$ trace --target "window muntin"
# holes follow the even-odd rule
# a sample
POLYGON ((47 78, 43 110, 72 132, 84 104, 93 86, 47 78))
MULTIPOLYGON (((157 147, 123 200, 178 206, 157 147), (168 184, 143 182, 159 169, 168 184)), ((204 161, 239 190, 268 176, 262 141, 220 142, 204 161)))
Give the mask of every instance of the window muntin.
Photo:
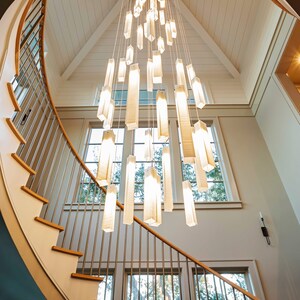
POLYGON ((156 273, 152 270, 146 273, 144 272, 141 273, 127 274, 127 299, 139 299, 139 294, 141 299, 147 299, 151 300, 160 299, 167 299, 180 300, 180 276, 177 274, 172 274, 166 270, 164 272, 156 270, 156 273))
MULTIPOLYGON (((89 170, 96 176, 100 152, 103 133, 105 130, 101 128, 91 128, 89 133, 88 140, 86 147, 85 156, 84 161, 89 170)), ((124 129, 120 128, 118 129, 114 128, 113 130, 116 136, 115 143, 116 146, 115 155, 112 168, 112 181, 111 183, 116 185, 119 191, 120 186, 121 174, 121 169, 123 152, 124 136, 124 129)), ((86 175, 85 177, 83 177, 80 185, 79 196, 79 202, 92 202, 98 200, 92 200, 93 196, 93 187, 94 183, 89 183, 89 179, 86 175), (86 195, 85 191, 90 190, 90 195, 86 195)))
MULTIPOLYGON (((158 140, 158 135, 157 128, 152 128, 152 134, 154 153, 153 157, 153 161, 145 161, 144 156, 144 152, 145 130, 148 128, 139 128, 135 130, 134 137, 134 154, 136 157, 136 162, 135 185, 135 203, 143 203, 144 197, 144 173, 147 168, 151 166, 154 166, 158 172, 158 174, 163 181, 162 174, 162 151, 164 145, 169 145, 169 142, 164 143, 158 140)), ((163 187, 162 189, 162 197, 163 195, 163 187)))
POLYGON ((215 201, 219 202, 228 201, 224 179, 223 171, 221 167, 220 160, 220 155, 217 148, 215 134, 213 126, 207 126, 209 135, 215 162, 216 166, 212 171, 206 173, 207 177, 208 185, 208 192, 198 192, 197 187, 195 169, 195 164, 183 164, 183 153, 181 141, 180 130, 178 130, 180 145, 180 150, 182 169, 182 177, 183 181, 187 180, 191 182, 194 199, 197 202, 211 201, 215 201))

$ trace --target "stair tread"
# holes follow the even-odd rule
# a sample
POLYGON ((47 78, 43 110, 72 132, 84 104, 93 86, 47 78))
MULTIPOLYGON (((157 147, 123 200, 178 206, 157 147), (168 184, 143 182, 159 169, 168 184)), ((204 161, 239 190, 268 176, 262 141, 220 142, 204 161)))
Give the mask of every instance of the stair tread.
POLYGON ((15 126, 10 118, 6 118, 6 121, 11 130, 17 138, 18 139, 20 143, 25 144, 26 144, 26 141, 19 131, 15 126))
POLYGON ((15 109, 15 111, 16 111, 20 112, 21 110, 21 109, 15 95, 12 83, 8 82, 7 85, 7 86, 11 100, 15 109))
POLYGON ((89 275, 77 273, 72 273, 71 276, 73 278, 87 280, 102 282, 105 279, 102 277, 100 277, 89 275))
POLYGON ((52 250, 68 254, 80 257, 84 255, 83 254, 82 252, 68 249, 56 246, 54 246, 53 245, 52 250))
POLYGON ((56 229, 60 231, 63 231, 64 229, 64 227, 49 221, 39 217, 35 217, 35 220, 41 223, 56 229))
POLYGON ((47 199, 32 191, 32 190, 25 186, 22 186, 21 189, 30 195, 46 204, 49 202, 47 199))
POLYGON ((12 153, 11 156, 26 170, 32 175, 36 175, 36 171, 34 170, 23 161, 16 153, 12 153))

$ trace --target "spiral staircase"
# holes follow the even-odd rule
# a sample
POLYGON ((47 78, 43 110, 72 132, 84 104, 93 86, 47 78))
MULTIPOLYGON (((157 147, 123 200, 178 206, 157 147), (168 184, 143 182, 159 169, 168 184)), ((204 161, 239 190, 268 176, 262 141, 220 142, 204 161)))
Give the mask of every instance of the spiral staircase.
MULTIPOLYGON (((0 89, 1 93, 0 150, 0 161, 1 175, 0 186, 1 200, 0 209, 11 236, 32 276, 47 299, 96 299, 99 283, 107 290, 109 276, 113 268, 120 282, 115 289, 114 299, 132 299, 127 290, 132 290, 132 283, 125 279, 125 272, 141 274, 142 270, 147 273, 150 269, 161 274, 176 274, 179 278, 179 298, 174 297, 174 283, 172 278, 171 299, 259 299, 247 291, 241 288, 169 242, 135 216, 133 226, 122 225, 121 219, 123 208, 121 203, 117 202, 116 229, 114 233, 104 233, 99 229, 103 212, 101 208, 106 190, 99 187, 93 175, 81 160, 65 132, 54 105, 48 87, 44 58, 44 23, 46 15, 46 0, 15 0, 1 19, 0 36, 0 89), (197 284, 196 296, 194 290, 192 269, 198 274, 202 274, 204 279, 203 291, 197 284), (187 288, 183 289, 181 282, 183 269, 187 278, 187 288), (206 280, 207 276, 212 276, 214 285, 210 286, 206 280)), ((166 298, 166 288, 164 280, 161 294, 166 298)), ((155 288, 154 299, 162 299, 155 288)))

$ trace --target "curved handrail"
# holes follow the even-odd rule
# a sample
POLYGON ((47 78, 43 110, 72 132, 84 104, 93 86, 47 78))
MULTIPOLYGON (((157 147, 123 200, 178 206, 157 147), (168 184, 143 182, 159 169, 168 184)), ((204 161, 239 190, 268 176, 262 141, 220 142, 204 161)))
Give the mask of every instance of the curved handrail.
MULTIPOLYGON (((44 6, 43 11, 44 17, 41 21, 42 30, 40 32, 40 45, 41 67, 41 71, 45 85, 46 92, 48 96, 50 103, 52 109, 54 113, 60 129, 71 151, 79 164, 82 168, 84 172, 89 175, 94 184, 106 194, 106 189, 100 186, 92 172, 88 168, 80 157, 69 138, 64 128, 59 116, 56 108, 54 104, 53 99, 49 87, 46 69, 44 52, 45 19, 47 11, 47 0, 42 0, 43 6, 44 6)), ((238 291, 249 298, 254 300, 258 299, 258 298, 242 288, 221 275, 206 265, 185 252, 181 249, 172 243, 167 240, 162 236, 155 231, 148 225, 140 219, 134 215, 134 221, 141 226, 155 237, 174 250, 194 263, 220 279, 225 282, 238 291)), ((18 34, 19 41, 18 42, 18 47, 20 47, 20 42, 22 30, 26 17, 25 12, 20 23, 18 34)), ((27 14, 33 2, 33 0, 29 0, 26 8, 27 14)), ((121 211, 124 211, 124 206, 117 200, 117 205, 121 211)), ((20 48, 16 49, 16 59, 19 63, 19 58, 20 48)))

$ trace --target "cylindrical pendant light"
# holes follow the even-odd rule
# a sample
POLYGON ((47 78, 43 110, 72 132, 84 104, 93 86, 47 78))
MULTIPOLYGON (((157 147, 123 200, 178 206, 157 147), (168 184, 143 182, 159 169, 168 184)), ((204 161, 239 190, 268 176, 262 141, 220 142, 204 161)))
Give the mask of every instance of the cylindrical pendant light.
POLYGON ((131 11, 128 11, 126 14, 125 22, 124 33, 125 39, 129 39, 131 36, 132 22, 133 16, 131 11))
POLYGON ((115 103, 113 99, 112 98, 109 106, 109 110, 107 119, 104 120, 103 124, 103 128, 106 130, 108 130, 112 128, 113 118, 114 117, 115 103))
POLYGON ((126 124, 128 130, 132 130, 138 128, 139 116, 139 100, 140 78, 140 71, 139 66, 138 64, 134 64, 130 66, 129 76, 127 101, 126 112, 125 124, 126 124))
POLYGON ((112 88, 113 79, 114 75, 115 61, 112 57, 111 59, 109 59, 106 72, 105 80, 104 82, 104 86, 110 86, 108 87, 112 88))
POLYGON ((165 25, 166 34, 167 44, 167 45, 171 46, 173 45, 173 41, 171 29, 170 23, 168 20, 165 25))
POLYGON ((158 50, 154 50, 153 53, 153 82, 154 84, 158 84, 162 83, 163 72, 162 69, 162 64, 161 55, 159 51, 158 50))
POLYGON ((112 172, 112 165, 115 153, 115 135, 113 131, 114 130, 106 130, 108 131, 104 131, 102 141, 99 158, 97 174, 96 179, 100 186, 103 186, 110 185, 112 172))
POLYGON ((170 20, 170 26, 172 37, 173 38, 177 38, 177 30, 175 20, 170 20))
POLYGON ((120 58, 119 62, 118 75, 118 82, 125 82, 126 72, 126 62, 125 58, 120 58))
POLYGON ((136 157, 132 155, 129 155, 127 159, 126 170, 125 184, 124 205, 124 210, 123 223, 129 225, 133 223, 134 205, 134 197, 135 179, 135 175, 136 157))
POLYGON ((164 10, 160 10, 159 13, 160 23, 162 26, 165 25, 165 15, 164 10))
POLYGON ((201 161, 199 152, 196 147, 199 141, 197 139, 197 135, 195 134, 195 130, 193 127, 193 139, 195 151, 195 156, 196 154, 194 167, 195 169, 196 179, 197 187, 199 192, 204 192, 208 190, 208 186, 206 174, 201 163, 201 161))
POLYGON ((183 184, 183 192, 184 204, 186 220, 186 224, 191 227, 197 225, 197 220, 194 203, 193 198, 193 193, 191 187, 191 185, 189 181, 184 181, 183 184))
POLYGON ((177 81, 177 85, 182 86, 180 85, 184 86, 184 89, 186 93, 187 98, 188 96, 188 91, 187 87, 186 78, 185 74, 184 67, 182 60, 177 58, 176 63, 176 69, 177 81))
POLYGON ((141 25, 139 25, 137 29, 137 48, 141 50, 143 49, 143 26, 141 25))
POLYGON ((148 58, 147 65, 147 91, 149 92, 153 92, 153 60, 150 58, 148 58))
POLYGON ((164 198, 164 211, 168 212, 172 212, 173 210, 173 201, 172 182, 170 153, 170 149, 167 145, 163 147, 162 156, 162 164, 163 178, 164 198))
POLYGON ((158 91, 156 97, 156 105, 157 119, 158 139, 163 142, 166 142, 169 137, 169 131, 168 108, 167 103, 166 96, 164 91, 158 91))
POLYGON ((127 65, 131 65, 133 62, 134 50, 132 46, 130 44, 127 48, 126 55, 126 61, 127 65))
POLYGON ((194 127, 195 141, 197 141, 194 146, 195 147, 195 151, 198 151, 202 167, 206 172, 210 172, 215 167, 215 163, 213 154, 212 149, 210 143, 207 127, 205 123, 200 120, 198 122, 194 124, 194 127))
POLYGON ((145 132, 145 136, 144 151, 144 155, 145 161, 152 161, 153 159, 153 143, 151 129, 147 129, 145 132))
POLYGON ((106 232, 113 232, 114 230, 115 218, 116 204, 116 200, 117 190, 116 186, 112 184, 108 186, 105 201, 104 211, 103 215, 102 226, 102 230, 106 232))
POLYGON ((154 167, 150 167, 145 170, 144 187, 144 222, 154 226, 158 226, 161 222, 161 211, 160 207, 162 202, 159 203, 159 198, 161 202, 160 193, 160 175, 159 177, 156 170, 154 167))
POLYGON ((195 159, 195 154, 192 136, 192 129, 190 124, 189 109, 188 111, 187 97, 185 91, 184 86, 176 86, 175 91, 175 96, 177 116, 178 120, 181 137, 182 143, 183 155, 183 159, 184 163, 194 163, 195 159))
POLYGON ((203 92, 203 87, 199 78, 197 77, 195 77, 192 81, 192 88, 194 96, 196 106, 201 109, 205 106, 206 102, 205 99, 204 90, 203 92))
POLYGON ((157 45, 158 49, 161 54, 165 51, 165 46, 163 37, 160 36, 157 41, 157 45))
MULTIPOLYGON (((97 114, 97 116, 99 119, 99 120, 103 121, 107 119, 109 114, 109 110, 111 99, 111 94, 112 92, 110 87, 108 86, 103 86, 101 92, 100 91, 100 96, 97 114)), ((99 90, 96 92, 99 93, 99 90)))

